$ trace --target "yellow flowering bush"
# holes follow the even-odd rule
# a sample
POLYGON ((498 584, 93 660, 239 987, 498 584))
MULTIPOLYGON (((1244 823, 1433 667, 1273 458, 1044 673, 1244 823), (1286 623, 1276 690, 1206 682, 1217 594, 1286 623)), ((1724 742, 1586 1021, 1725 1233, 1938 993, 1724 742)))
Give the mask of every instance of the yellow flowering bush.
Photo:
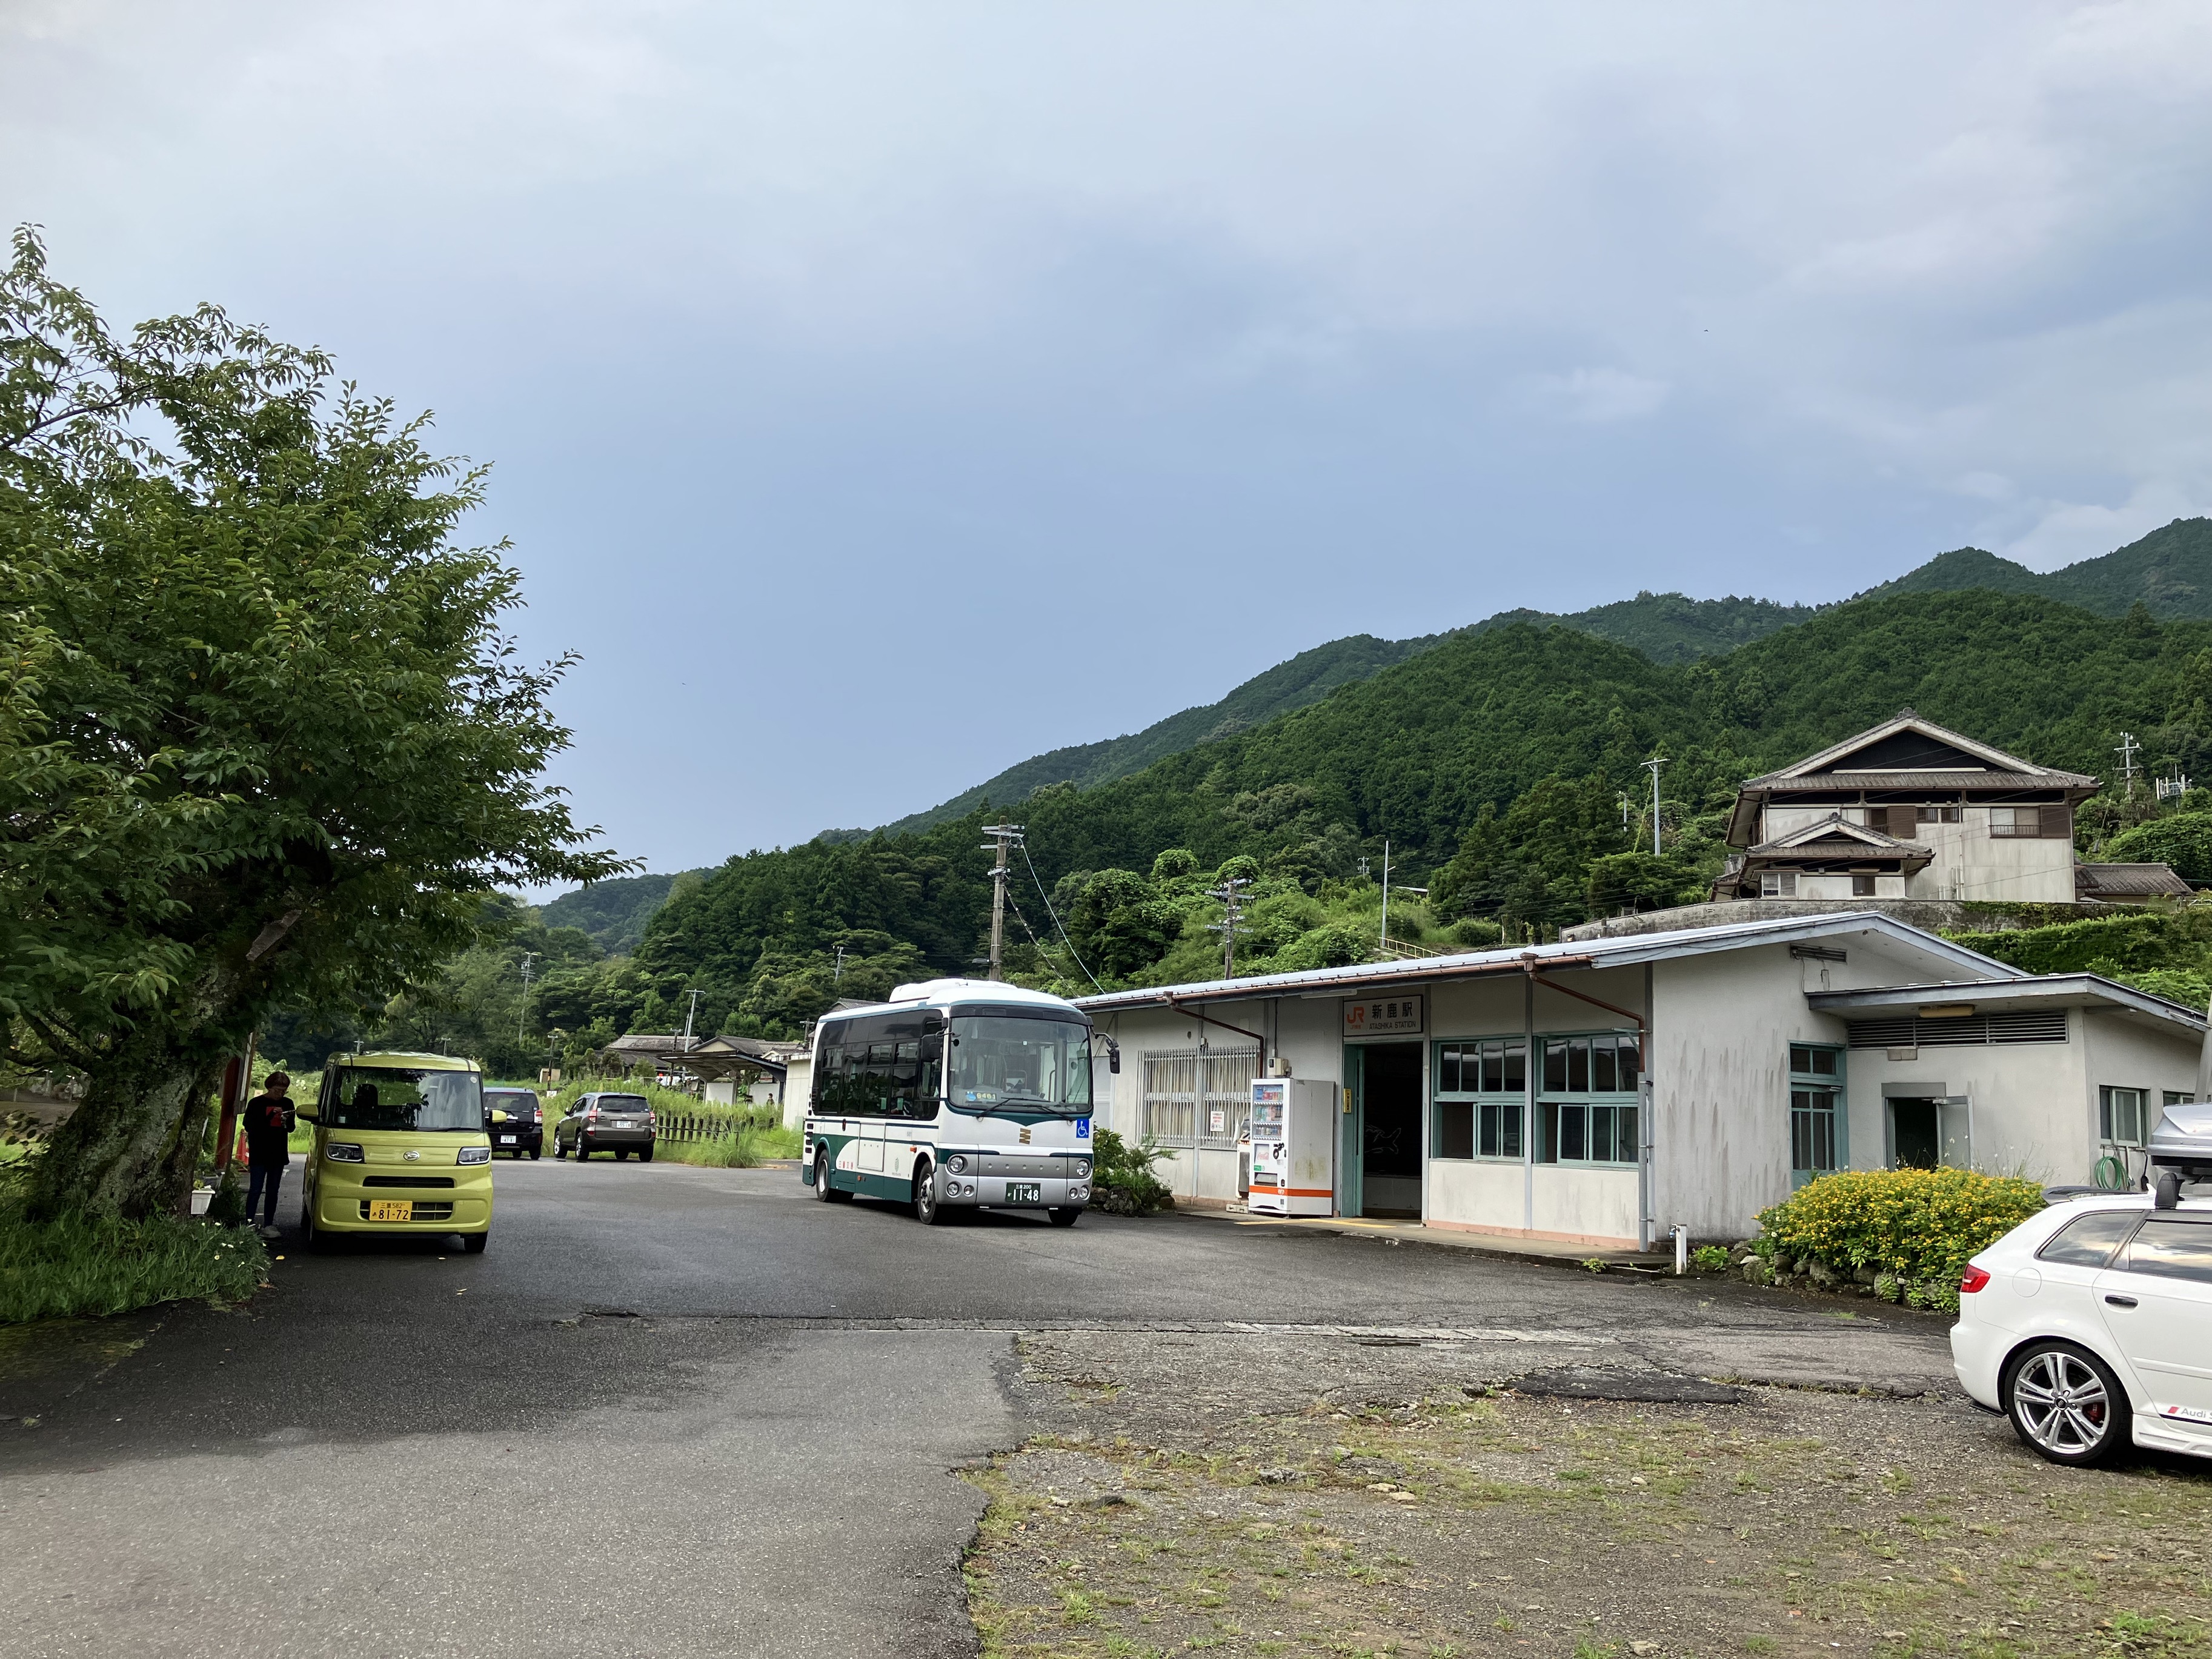
POLYGON ((1971 1257, 2045 1206, 2041 1187, 2028 1179, 1987 1176, 1970 1170, 1909 1170, 1840 1172, 1820 1176, 1759 1217, 1759 1249, 1766 1257, 1817 1258, 1842 1273, 1866 1267, 1906 1282, 1956 1280, 1971 1257))

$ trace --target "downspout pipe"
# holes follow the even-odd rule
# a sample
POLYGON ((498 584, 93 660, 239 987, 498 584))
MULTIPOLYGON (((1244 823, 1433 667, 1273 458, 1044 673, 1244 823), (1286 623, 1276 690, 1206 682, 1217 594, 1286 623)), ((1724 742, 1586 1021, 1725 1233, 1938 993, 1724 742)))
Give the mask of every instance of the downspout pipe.
POLYGON ((1178 1012, 1202 1023, 1252 1037, 1258 1045, 1260 1074, 1264 1077, 1267 1073, 1267 1041, 1263 1033, 1237 1026, 1206 1015, 1195 1007, 1178 1001, 1171 995, 1164 999, 1170 1007, 1178 1012))

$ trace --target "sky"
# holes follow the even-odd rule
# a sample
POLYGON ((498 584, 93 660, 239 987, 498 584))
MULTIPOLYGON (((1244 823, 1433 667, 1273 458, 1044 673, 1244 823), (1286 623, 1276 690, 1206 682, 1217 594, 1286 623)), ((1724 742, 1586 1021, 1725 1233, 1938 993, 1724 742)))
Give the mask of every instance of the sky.
POLYGON ((552 775, 615 848, 665 872, 920 811, 1037 751, 1136 730, 1328 638, 1430 634, 1510 607, 1575 610, 1648 590, 1827 601, 1971 544, 2047 570, 2212 508, 2212 8, 2201 4, 1892 4, 1066 3, 269 3, 0 0, 0 216, 43 227, 52 270, 125 322, 209 301, 337 355, 344 376, 434 418, 440 444, 495 468, 473 539, 511 538, 530 602, 514 626, 527 653, 582 653, 556 703, 575 740, 552 775))

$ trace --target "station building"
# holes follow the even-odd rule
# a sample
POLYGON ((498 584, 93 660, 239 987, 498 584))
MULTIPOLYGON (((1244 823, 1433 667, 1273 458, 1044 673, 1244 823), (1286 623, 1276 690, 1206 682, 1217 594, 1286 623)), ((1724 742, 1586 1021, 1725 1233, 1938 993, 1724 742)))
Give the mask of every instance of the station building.
POLYGON ((2132 1182, 2142 1172, 2142 1144, 2166 1103, 2192 1097, 2207 1026, 2203 1014, 2092 975, 2030 975, 1877 911, 1850 911, 1106 994, 1079 1001, 1120 1052, 1118 1073, 1097 1066, 1098 1122, 1132 1140, 1148 1134, 1168 1152, 1160 1170, 1183 1204, 1237 1204, 1249 1176, 1241 1146, 1254 1079, 1262 1074, 1327 1080, 1340 1100, 1327 1203, 1337 1215, 1418 1218, 1431 1225, 1620 1248, 1650 1244, 1680 1224, 1703 1240, 1748 1237, 1759 1212, 1816 1175, 1837 1170, 1956 1165, 2057 1182, 2132 1182))

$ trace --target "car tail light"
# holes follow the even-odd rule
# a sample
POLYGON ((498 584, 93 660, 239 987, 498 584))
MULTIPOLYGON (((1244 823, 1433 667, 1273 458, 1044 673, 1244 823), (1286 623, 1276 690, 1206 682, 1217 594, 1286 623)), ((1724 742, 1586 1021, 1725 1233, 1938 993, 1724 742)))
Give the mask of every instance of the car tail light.
POLYGON ((1970 1294, 1979 1291, 1990 1282, 1991 1275, 1987 1270, 1978 1266, 1969 1264, 1964 1270, 1960 1286, 1961 1293, 1970 1294))

